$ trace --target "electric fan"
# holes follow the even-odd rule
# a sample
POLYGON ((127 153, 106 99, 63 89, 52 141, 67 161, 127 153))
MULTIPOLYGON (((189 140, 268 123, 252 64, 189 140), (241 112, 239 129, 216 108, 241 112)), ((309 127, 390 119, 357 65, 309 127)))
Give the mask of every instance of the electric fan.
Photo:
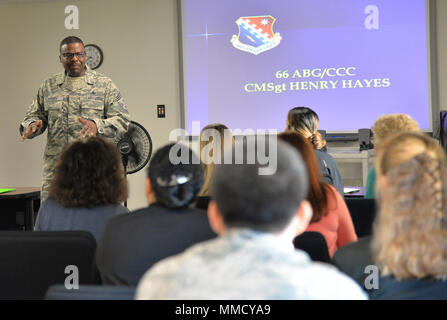
POLYGON ((152 153, 152 140, 147 130, 143 126, 138 123, 131 121, 127 132, 121 136, 115 141, 122 156, 123 164, 126 174, 132 174, 142 169, 148 162, 152 153))

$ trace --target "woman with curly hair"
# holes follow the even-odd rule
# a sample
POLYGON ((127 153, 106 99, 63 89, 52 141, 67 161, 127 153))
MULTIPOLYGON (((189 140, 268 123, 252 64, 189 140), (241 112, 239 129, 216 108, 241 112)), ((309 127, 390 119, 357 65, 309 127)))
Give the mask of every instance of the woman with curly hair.
POLYGON ((376 163, 378 171, 378 183, 381 189, 380 210, 374 229, 372 247, 375 262, 381 272, 378 290, 372 290, 371 297, 377 299, 447 299, 447 256, 446 252, 447 244, 447 164, 444 152, 435 140, 422 133, 408 132, 395 135, 386 140, 381 146, 376 163))
POLYGON ((91 232, 98 241, 106 222, 115 215, 128 212, 127 208, 119 204, 127 199, 128 193, 124 170, 120 155, 115 145, 97 137, 92 137, 87 139, 78 140, 66 146, 61 155, 55 168, 55 174, 50 186, 49 197, 41 205, 36 222, 35 230, 47 231, 54 230, 83 230, 91 232))
POLYGON ((344 195, 344 186, 342 178, 337 165, 333 157, 326 152, 326 142, 318 131, 319 119, 317 114, 311 109, 307 107, 295 107, 288 112, 287 119, 287 124, 286 131, 294 131, 300 134, 311 143, 318 161, 322 176, 323 181, 334 186, 343 197, 344 195))
MULTIPOLYGON (((388 114, 380 117, 376 120, 372 128, 374 135, 374 148, 377 154, 378 153, 381 145, 386 138, 394 134, 401 132, 408 131, 415 132, 420 131, 419 124, 408 115, 404 114, 388 114)), ((369 170, 366 183, 365 190, 365 198, 375 198, 376 188, 376 170, 374 167, 369 170)))
POLYGON ((313 215, 310 224, 305 231, 312 231, 321 233, 325 238, 331 258, 338 248, 350 243, 358 240, 356 235, 352 219, 343 197, 337 191, 333 186, 322 181, 318 163, 311 144, 301 135, 295 132, 285 132, 278 135, 278 139, 284 141, 292 146, 299 152, 306 163, 309 181, 309 189, 307 199, 311 204, 313 211, 313 215))

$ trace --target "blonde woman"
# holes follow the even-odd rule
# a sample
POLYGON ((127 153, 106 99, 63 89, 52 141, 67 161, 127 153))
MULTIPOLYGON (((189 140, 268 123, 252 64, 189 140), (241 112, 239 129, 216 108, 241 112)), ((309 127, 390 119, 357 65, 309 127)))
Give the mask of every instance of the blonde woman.
POLYGON ((344 195, 344 187, 341 175, 337 165, 333 157, 326 152, 326 142, 318 131, 319 119, 317 114, 311 109, 307 107, 295 107, 288 112, 287 119, 287 124, 286 131, 295 131, 311 142, 318 161, 323 181, 334 186, 343 197, 344 195))
POLYGON ((376 164, 378 171, 378 183, 381 189, 380 212, 375 225, 372 248, 375 261, 381 272, 380 289, 372 291, 371 297, 377 299, 447 299, 447 256, 446 252, 447 244, 447 165, 444 152, 434 140, 422 133, 407 132, 392 136, 381 145, 376 164))
POLYGON ((202 189, 199 193, 199 197, 196 204, 197 207, 206 209, 209 199, 209 190, 212 176, 215 166, 223 161, 223 150, 235 141, 228 127, 222 124, 209 124, 201 130, 200 139, 200 158, 204 171, 204 181, 202 189))
MULTIPOLYGON (((404 114, 390 114, 379 117, 374 124, 372 128, 374 135, 374 147, 377 153, 378 152, 382 143, 385 139, 391 135, 401 132, 408 131, 414 132, 416 131, 420 131, 419 124, 408 115, 404 114)), ((376 186, 376 170, 373 166, 368 173, 367 180, 365 188, 365 198, 375 198, 376 186)))

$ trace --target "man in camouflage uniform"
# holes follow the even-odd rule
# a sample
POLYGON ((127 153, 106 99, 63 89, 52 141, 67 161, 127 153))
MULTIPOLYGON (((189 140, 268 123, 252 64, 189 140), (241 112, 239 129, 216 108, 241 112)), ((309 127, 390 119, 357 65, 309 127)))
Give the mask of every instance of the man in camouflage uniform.
POLYGON ((38 91, 36 99, 32 102, 20 127, 21 140, 30 139, 43 133, 48 128, 46 149, 44 153, 43 176, 41 199, 44 200, 48 195, 48 189, 53 176, 54 167, 64 146, 73 140, 98 135, 109 138, 113 138, 118 135, 127 131, 130 121, 130 117, 123 99, 118 89, 110 79, 86 67, 86 56, 82 40, 76 37, 67 37, 60 43, 60 61, 66 71, 55 75, 44 81, 38 91))

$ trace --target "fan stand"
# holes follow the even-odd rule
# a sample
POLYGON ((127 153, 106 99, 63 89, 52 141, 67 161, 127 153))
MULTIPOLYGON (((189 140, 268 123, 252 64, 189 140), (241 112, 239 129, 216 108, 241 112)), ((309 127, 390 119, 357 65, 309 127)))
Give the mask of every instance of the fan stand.
MULTIPOLYGON (((127 183, 127 170, 126 170, 128 162, 128 158, 127 155, 122 155, 122 159, 124 170, 124 175, 127 183)), ((127 209, 127 197, 126 200, 124 201, 124 205, 127 209)))
MULTIPOLYGON (((148 162, 152 153, 152 141, 150 136, 146 129, 141 125, 133 121, 132 120, 126 133, 115 140, 118 149, 121 154, 126 180, 127 183, 127 175, 134 173, 142 169, 148 162), (128 167, 130 161, 131 168, 128 167), (134 162, 136 162, 135 167, 134 162)), ((127 198, 124 202, 124 205, 127 209, 127 198)))

